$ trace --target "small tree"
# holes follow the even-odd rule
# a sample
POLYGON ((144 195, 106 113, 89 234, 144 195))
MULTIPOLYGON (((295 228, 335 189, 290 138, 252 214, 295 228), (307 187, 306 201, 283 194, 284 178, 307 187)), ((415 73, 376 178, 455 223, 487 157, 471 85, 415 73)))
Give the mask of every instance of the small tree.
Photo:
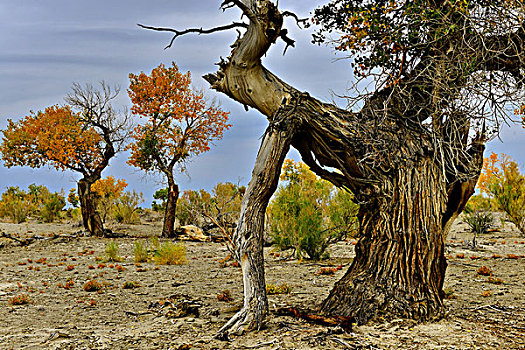
POLYGON ((190 157, 209 151, 211 141, 222 138, 224 130, 229 128, 228 119, 228 113, 223 111, 213 103, 209 103, 203 94, 191 88, 191 78, 190 73, 182 74, 174 63, 168 68, 161 64, 152 70, 151 74, 147 75, 143 72, 137 75, 130 74, 130 85, 128 92, 133 104, 132 112, 147 119, 144 124, 135 128, 133 135, 134 142, 130 146, 131 155, 128 163, 143 170, 159 172, 165 176, 168 184, 168 194, 162 235, 166 237, 173 237, 174 229, 176 206, 179 193, 179 188, 175 181, 174 171, 176 165, 181 165, 190 157))
POLYGON ((118 94, 118 89, 113 90, 102 81, 100 90, 95 90, 90 84, 83 87, 75 83, 70 94, 66 98, 67 106, 51 106, 40 112, 33 113, 18 121, 8 120, 8 127, 3 132, 3 137, 0 149, 5 166, 29 166, 35 168, 49 165, 58 170, 71 170, 79 173, 83 176, 78 182, 78 191, 84 227, 93 235, 104 235, 103 223, 96 209, 95 200, 90 187, 101 178, 102 171, 108 166, 110 161, 121 148, 127 136, 128 123, 126 113, 120 115, 111 107, 111 102, 118 94))
POLYGON ((498 209, 503 210, 522 233, 525 235, 525 176, 519 170, 518 164, 508 156, 503 154, 501 158, 493 152, 490 157, 484 159, 483 170, 478 182, 478 186, 482 192, 486 192, 493 200, 498 209))
POLYGON ((105 224, 108 214, 112 211, 118 200, 123 194, 125 189, 128 185, 125 180, 116 179, 112 176, 108 176, 107 178, 98 180, 93 184, 92 189, 96 199, 96 205, 98 210, 102 216, 102 220, 105 224))

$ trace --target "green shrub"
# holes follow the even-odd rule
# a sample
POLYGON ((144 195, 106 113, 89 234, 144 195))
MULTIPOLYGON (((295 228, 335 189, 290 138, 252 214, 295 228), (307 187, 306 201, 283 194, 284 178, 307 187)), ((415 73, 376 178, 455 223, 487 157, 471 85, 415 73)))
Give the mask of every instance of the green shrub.
POLYGON ((60 217, 60 214, 63 210, 66 204, 64 196, 58 193, 52 193, 45 201, 43 207, 40 211, 40 216, 44 222, 48 223, 53 222, 60 217))
POLYGON ((134 258, 136 263, 147 262, 148 258, 148 250, 146 245, 139 241, 136 241, 134 247, 134 258))
POLYGON ((186 252, 184 244, 182 242, 174 244, 170 241, 165 241, 156 252, 154 257, 154 261, 159 265, 180 265, 186 263, 186 252))
POLYGON ((320 179, 307 168, 306 164, 285 160, 281 177, 284 182, 279 188, 268 209, 268 217, 270 232, 275 244, 282 250, 292 248, 297 258, 301 258, 306 254, 310 259, 318 260, 326 256, 325 251, 328 245, 357 230, 357 221, 356 217, 358 206, 353 203, 351 194, 336 188, 326 181, 320 179))
POLYGON ((494 221, 492 214, 488 212, 474 211, 475 212, 465 213, 464 218, 471 231, 480 234, 488 232, 493 225, 494 221))
POLYGON ((105 257, 106 255, 105 261, 112 262, 119 262, 123 260, 121 256, 120 258, 119 252, 119 248, 118 245, 115 241, 110 241, 112 242, 107 243, 105 250, 105 257))
POLYGON ((138 288, 140 286, 139 283, 138 283, 134 281, 125 281, 122 288, 125 289, 131 289, 138 288))
POLYGON ((0 202, 0 216, 10 218, 12 222, 16 223, 20 223, 25 222, 28 216, 32 210, 32 204, 27 193, 24 191, 19 189, 19 187, 8 187, 6 191, 2 194, 0 202))

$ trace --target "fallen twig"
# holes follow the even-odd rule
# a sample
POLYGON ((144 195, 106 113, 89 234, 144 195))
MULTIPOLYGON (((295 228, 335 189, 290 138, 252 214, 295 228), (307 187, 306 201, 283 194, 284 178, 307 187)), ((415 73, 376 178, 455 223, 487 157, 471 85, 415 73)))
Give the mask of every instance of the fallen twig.
POLYGON ((276 314, 280 316, 290 316, 299 318, 317 324, 327 326, 339 326, 347 332, 351 332, 352 328, 352 325, 355 321, 354 317, 338 316, 327 316, 312 314, 306 312, 295 308, 289 307, 284 307, 276 310, 276 314))

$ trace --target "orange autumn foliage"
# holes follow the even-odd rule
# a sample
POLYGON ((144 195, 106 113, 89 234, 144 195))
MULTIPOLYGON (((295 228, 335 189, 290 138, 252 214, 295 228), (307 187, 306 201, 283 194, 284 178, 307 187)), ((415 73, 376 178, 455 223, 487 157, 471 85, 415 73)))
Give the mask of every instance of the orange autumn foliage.
POLYGON ((128 163, 147 171, 152 170, 158 170, 164 172, 170 171, 174 164, 184 160, 192 155, 196 155, 210 150, 210 142, 222 138, 224 130, 232 126, 227 123, 229 113, 222 110, 212 104, 208 104, 204 94, 191 88, 191 77, 189 72, 185 74, 181 73, 174 62, 171 67, 167 68, 162 64, 152 70, 150 76, 143 72, 137 75, 130 74, 130 85, 128 92, 133 104, 131 111, 135 114, 147 118, 146 124, 136 127, 132 136, 135 142, 130 145, 131 156, 128 163))
POLYGON ((102 198, 112 197, 113 198, 117 198, 121 196, 124 190, 128 185, 124 179, 117 179, 113 176, 109 176, 105 178, 97 180, 92 186, 91 189, 94 194, 102 198))
POLYGON ((56 105, 47 108, 42 112, 33 113, 17 122, 8 119, 8 128, 3 131, 3 137, 0 149, 5 166, 21 166, 40 167, 44 165, 50 165, 59 170, 67 169, 84 173, 96 166, 103 160, 103 151, 100 146, 101 136, 91 127, 87 127, 78 114, 73 112, 69 106, 60 106, 56 105))

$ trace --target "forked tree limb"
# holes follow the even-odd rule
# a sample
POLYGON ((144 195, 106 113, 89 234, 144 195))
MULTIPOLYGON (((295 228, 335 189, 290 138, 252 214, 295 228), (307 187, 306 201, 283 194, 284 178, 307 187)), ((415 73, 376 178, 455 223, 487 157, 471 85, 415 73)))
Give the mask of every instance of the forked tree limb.
POLYGON ((192 33, 201 34, 211 34, 217 32, 230 30, 236 28, 246 28, 249 26, 245 23, 241 22, 233 22, 233 23, 226 25, 215 27, 209 29, 197 28, 191 28, 183 30, 177 30, 172 28, 160 27, 149 26, 141 24, 136 24, 140 27, 146 29, 162 32, 168 32, 175 33, 172 38, 169 44, 164 48, 166 49, 171 48, 175 40, 179 37, 183 35, 192 33))

